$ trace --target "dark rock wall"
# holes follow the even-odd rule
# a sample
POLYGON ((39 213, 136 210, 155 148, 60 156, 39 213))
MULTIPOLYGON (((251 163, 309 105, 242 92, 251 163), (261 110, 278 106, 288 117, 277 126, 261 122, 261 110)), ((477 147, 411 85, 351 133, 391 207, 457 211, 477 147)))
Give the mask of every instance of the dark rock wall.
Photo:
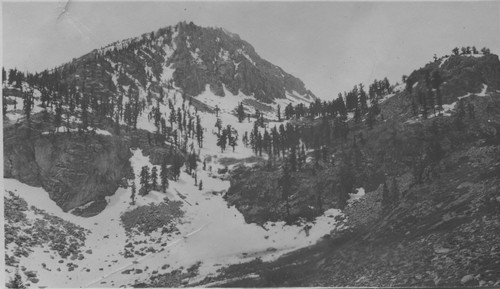
POLYGON ((103 199, 107 196, 114 194, 123 179, 131 169, 129 160, 131 153, 126 143, 118 137, 112 136, 94 135, 80 136, 76 134, 41 135, 33 133, 28 137, 26 127, 17 128, 9 127, 4 130, 4 173, 6 178, 15 178, 24 183, 34 186, 41 186, 49 192, 50 198, 56 202, 63 210, 67 211, 92 201, 103 199))

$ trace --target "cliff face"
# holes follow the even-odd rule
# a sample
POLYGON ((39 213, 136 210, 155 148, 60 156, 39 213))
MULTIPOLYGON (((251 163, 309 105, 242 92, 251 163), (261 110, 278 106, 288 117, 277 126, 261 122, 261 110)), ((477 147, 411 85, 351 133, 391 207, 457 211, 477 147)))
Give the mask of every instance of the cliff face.
POLYGON ((113 194, 118 188, 122 180, 130 170, 129 158, 131 154, 126 143, 118 137, 100 135, 86 136, 58 134, 57 137, 49 135, 42 135, 33 131, 29 137, 27 133, 27 128, 23 126, 17 128, 12 126, 4 128, 4 173, 6 178, 15 178, 24 183, 34 186, 41 186, 49 193, 50 197, 65 211, 78 207, 92 201, 102 201, 105 197, 113 194))
POLYGON ((314 100, 315 96, 305 88, 304 83, 299 79, 287 73, 282 69, 261 58, 250 44, 242 39, 237 35, 220 28, 204 28, 191 24, 180 23, 176 28, 179 35, 173 40, 177 48, 172 57, 167 63, 177 70, 173 73, 175 84, 191 95, 198 95, 205 89, 205 85, 209 84, 211 89, 216 95, 224 96, 223 84, 232 93, 236 95, 240 91, 247 95, 253 95, 258 100, 269 103, 275 99, 286 98, 286 92, 298 94, 306 100, 314 100))

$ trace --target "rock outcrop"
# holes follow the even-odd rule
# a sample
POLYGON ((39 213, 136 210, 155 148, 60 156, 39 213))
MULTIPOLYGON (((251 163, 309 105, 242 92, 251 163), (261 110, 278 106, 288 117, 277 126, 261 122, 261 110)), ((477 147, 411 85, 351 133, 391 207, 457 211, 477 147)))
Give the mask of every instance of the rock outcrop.
POLYGON ((43 135, 36 128, 36 123, 32 122, 32 127, 28 136, 28 128, 25 123, 21 125, 12 125, 4 127, 4 176, 8 178, 15 178, 24 183, 34 186, 40 186, 49 192, 50 198, 56 202, 63 210, 67 211, 96 200, 102 200, 107 196, 114 194, 123 179, 131 169, 129 160, 131 153, 125 141, 116 136, 67 134, 43 135))

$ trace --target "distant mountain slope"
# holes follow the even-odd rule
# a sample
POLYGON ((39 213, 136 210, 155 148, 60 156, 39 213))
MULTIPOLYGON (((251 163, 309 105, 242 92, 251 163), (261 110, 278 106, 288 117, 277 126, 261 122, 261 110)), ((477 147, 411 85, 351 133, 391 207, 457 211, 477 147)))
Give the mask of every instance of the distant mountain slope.
POLYGON ((103 55, 120 70, 121 81, 128 82, 136 80, 142 86, 157 92, 162 85, 167 85, 182 90, 187 96, 198 96, 208 88, 217 96, 226 96, 229 92, 235 95, 241 93, 247 96, 252 96, 257 100, 269 104, 278 99, 286 99, 299 100, 307 103, 316 100, 314 94, 305 88, 304 83, 299 79, 289 74, 279 67, 261 58, 249 43, 241 39, 238 35, 221 28, 205 28, 182 22, 175 26, 163 28, 140 37, 126 40, 112 44, 106 47, 92 52, 82 59, 89 59, 98 55, 103 55))

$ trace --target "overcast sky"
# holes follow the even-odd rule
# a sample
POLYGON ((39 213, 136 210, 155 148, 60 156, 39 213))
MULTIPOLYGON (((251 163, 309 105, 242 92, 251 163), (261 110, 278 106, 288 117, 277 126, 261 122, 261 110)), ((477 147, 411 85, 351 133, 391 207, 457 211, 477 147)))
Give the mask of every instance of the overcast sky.
POLYGON ((2 32, 3 66, 33 72, 56 66, 97 48, 121 39, 132 37, 183 21, 193 21, 196 25, 224 27, 252 44, 259 55, 303 80, 308 88, 321 98, 328 99, 360 82, 367 83, 387 76, 391 82, 400 81, 401 75, 410 73, 432 59, 433 54, 442 55, 447 54, 456 46, 489 47, 494 54, 500 53, 500 1, 450 2, 244 2, 72 2, 67 6, 62 2, 2 2, 2 32), (67 13, 60 14, 65 6, 67 13))

